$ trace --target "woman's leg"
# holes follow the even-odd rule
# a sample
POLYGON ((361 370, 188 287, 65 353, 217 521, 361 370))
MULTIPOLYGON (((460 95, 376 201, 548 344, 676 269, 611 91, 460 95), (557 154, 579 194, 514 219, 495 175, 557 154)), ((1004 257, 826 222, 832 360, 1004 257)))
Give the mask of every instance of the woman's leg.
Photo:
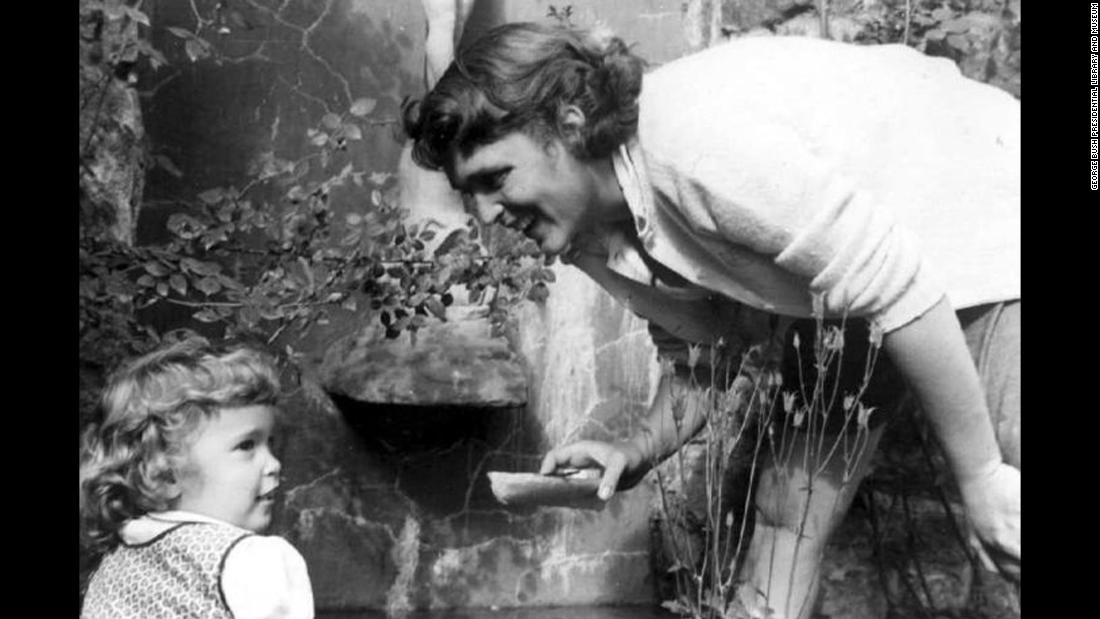
POLYGON ((875 449, 882 434, 883 425, 866 434, 866 442, 853 456, 845 457, 839 448, 827 462, 811 463, 812 458, 803 457, 811 447, 816 448, 818 440, 806 432, 789 433, 792 458, 784 463, 769 455, 764 465, 756 493, 756 523, 742 569, 743 582, 738 591, 739 600, 752 617, 779 619, 803 619, 811 616, 816 601, 820 577, 819 570, 826 544, 848 510, 859 484, 866 475, 875 449))
POLYGON ((812 393, 837 393, 828 414, 822 420, 823 398, 820 394, 797 428, 793 428, 792 411, 773 423, 774 445, 764 459, 755 497, 755 524, 750 544, 741 568, 738 598, 752 617, 795 618, 811 617, 817 596, 820 565, 827 541, 846 514, 861 480, 866 476, 890 409, 895 408, 904 385, 884 355, 876 358, 870 381, 866 374, 870 349, 868 328, 864 321, 828 322, 820 327, 812 320, 796 320, 787 332, 782 372, 784 391, 792 392, 798 400, 812 393), (819 379, 813 343, 824 329, 844 327, 843 356, 830 362, 825 376, 819 379), (844 419, 854 413, 842 406, 844 395, 863 392, 862 403, 881 409, 872 415, 869 425, 859 430, 858 419, 844 419), (802 343, 800 349, 793 346, 796 336, 802 343))
POLYGON ((1020 403, 1021 329, 1020 300, 965 309, 958 312, 967 342, 979 372, 997 439, 1005 462, 1016 468, 1020 469, 1021 416, 1020 403))

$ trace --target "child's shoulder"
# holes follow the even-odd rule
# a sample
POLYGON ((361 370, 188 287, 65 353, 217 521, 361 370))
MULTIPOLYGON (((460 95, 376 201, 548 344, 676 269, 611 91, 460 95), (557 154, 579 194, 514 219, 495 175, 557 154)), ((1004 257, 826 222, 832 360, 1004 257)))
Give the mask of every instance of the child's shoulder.
POLYGON ((240 539, 233 547, 226 561, 252 564, 259 568, 268 565, 284 565, 288 563, 304 563, 304 559, 297 549, 288 541, 282 537, 274 535, 263 535, 252 533, 240 539))

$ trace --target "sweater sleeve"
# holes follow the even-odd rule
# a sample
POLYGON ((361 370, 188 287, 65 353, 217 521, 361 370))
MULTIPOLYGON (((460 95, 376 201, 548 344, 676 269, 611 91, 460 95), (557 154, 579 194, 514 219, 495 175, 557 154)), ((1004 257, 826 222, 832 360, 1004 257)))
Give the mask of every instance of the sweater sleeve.
POLYGON ((274 536, 260 536, 254 535, 243 539, 231 549, 226 558, 221 579, 222 588, 226 602, 236 619, 312 619, 314 615, 312 590, 305 562, 300 553, 284 539, 274 536))
POLYGON ((877 203, 869 190, 803 141, 794 130, 763 118, 756 118, 736 124, 732 131, 680 131, 670 138, 666 156, 655 160, 656 182, 670 188, 677 208, 698 231, 718 235, 730 243, 770 257, 777 267, 808 281, 810 294, 820 295, 826 315, 866 316, 883 331, 892 331, 924 313, 943 297, 943 288, 927 273, 915 244, 906 231, 896 225, 889 208, 877 203))

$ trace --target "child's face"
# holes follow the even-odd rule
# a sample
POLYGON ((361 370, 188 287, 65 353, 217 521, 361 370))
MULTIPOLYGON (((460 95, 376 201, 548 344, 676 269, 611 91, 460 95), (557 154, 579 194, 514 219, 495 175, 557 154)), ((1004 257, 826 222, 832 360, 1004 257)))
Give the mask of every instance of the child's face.
POLYGON ((236 408, 224 408, 216 415, 205 421, 187 449, 178 477, 181 492, 176 509, 190 511, 218 519, 252 531, 259 531, 269 526, 274 499, 274 491, 278 486, 281 466, 271 450, 275 410, 266 404, 236 408))

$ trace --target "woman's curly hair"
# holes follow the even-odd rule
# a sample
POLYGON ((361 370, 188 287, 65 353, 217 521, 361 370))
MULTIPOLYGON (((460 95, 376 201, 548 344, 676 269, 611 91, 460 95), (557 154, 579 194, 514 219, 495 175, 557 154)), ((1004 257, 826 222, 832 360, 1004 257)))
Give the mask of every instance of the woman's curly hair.
POLYGON ((197 336, 172 344, 128 363, 112 374, 101 398, 102 421, 89 427, 81 439, 80 501, 83 542, 94 552, 104 552, 119 544, 118 532, 125 521, 149 512, 168 509, 175 498, 170 487, 189 439, 202 423, 223 408, 276 404, 280 387, 277 372, 270 357, 248 348, 216 348, 197 336))
POLYGON ((435 170, 447 169, 455 152, 467 158, 477 147, 489 144, 514 131, 524 131, 530 135, 566 137, 558 126, 561 113, 566 106, 577 106, 587 119, 580 139, 565 139, 572 154, 584 160, 607 156, 637 132, 638 100, 646 62, 631 52, 623 40, 605 33, 530 23, 510 23, 492 29, 462 50, 435 86, 421 101, 409 100, 403 106, 404 131, 414 142, 411 156, 420 166, 435 170))

